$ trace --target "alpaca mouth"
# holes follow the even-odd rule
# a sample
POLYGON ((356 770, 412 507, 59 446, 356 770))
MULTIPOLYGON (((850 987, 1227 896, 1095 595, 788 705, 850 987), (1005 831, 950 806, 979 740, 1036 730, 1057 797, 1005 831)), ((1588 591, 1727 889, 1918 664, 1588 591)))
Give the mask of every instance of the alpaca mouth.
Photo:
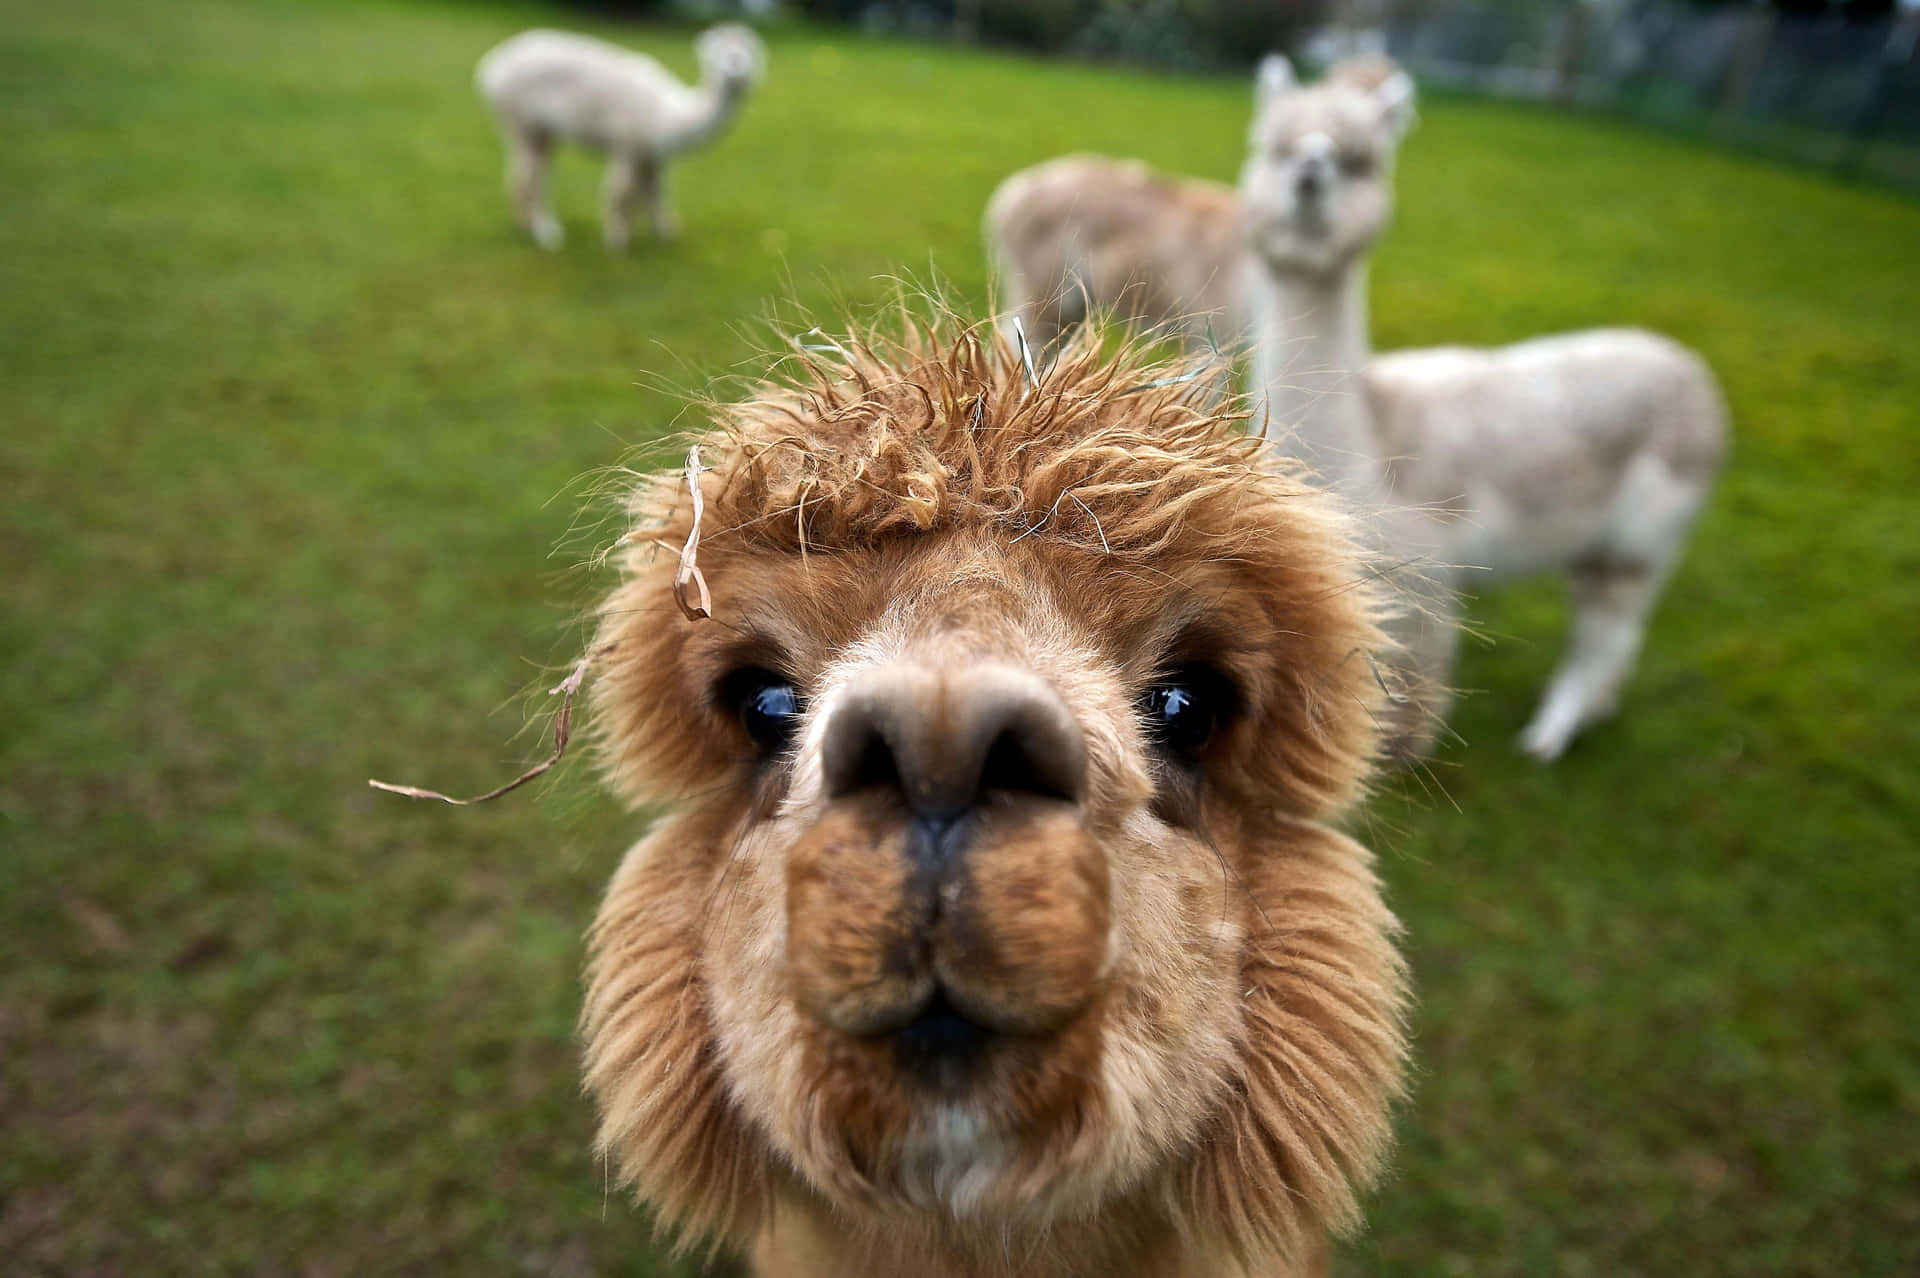
POLYGON ((913 1018, 892 1033, 893 1051, 902 1070, 920 1081, 935 1086, 950 1086, 964 1080, 984 1055, 995 1035, 994 1031, 963 1014, 949 998, 944 988, 936 986, 933 995, 913 1018))
POLYGON ((1330 232, 1332 225, 1328 211, 1319 193, 1303 191, 1295 212, 1292 228, 1294 233, 1305 239, 1320 239, 1330 232))
POLYGON ((908 814, 899 795, 872 787, 832 802, 787 853, 785 984, 797 1008, 824 1031, 856 1041, 912 1086, 965 1090, 1009 1046, 1028 1056, 1071 1026, 1102 990, 1112 934, 1105 850, 1085 828, 1078 804, 1040 795, 1000 794, 964 813, 908 814))

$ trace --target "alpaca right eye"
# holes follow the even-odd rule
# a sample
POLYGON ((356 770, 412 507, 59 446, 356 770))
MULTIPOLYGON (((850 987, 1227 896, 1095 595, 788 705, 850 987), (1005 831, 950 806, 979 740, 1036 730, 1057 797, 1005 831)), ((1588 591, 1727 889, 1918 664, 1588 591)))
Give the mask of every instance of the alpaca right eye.
POLYGON ((1139 706, 1150 740, 1161 750, 1187 763, 1196 762, 1234 711, 1234 695, 1231 683, 1220 673, 1206 666, 1189 666, 1176 671, 1147 690, 1139 706))
POLYGON ((722 681, 720 692, 722 703, 732 708, 746 733, 763 755, 771 756, 784 750, 791 744, 801 714, 801 702, 795 687, 781 676, 763 669, 749 669, 735 672, 722 681))

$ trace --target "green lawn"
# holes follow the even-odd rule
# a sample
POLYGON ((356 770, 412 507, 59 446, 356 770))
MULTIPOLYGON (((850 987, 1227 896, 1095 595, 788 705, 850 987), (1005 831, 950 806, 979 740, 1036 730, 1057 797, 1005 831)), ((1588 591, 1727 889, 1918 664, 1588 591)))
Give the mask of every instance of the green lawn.
MULTIPOLYGON (((771 298, 827 311, 880 298, 890 273, 940 271, 964 298, 985 297, 977 215, 1000 175, 1064 149, 1104 149, 1223 178, 1236 168, 1248 98, 1242 82, 1148 77, 787 30, 773 36, 770 80, 731 136, 675 173, 685 239, 608 260, 590 222, 597 170, 576 156, 560 166, 557 198, 574 242, 550 258, 511 232, 498 189, 498 145, 468 83, 478 53, 518 27, 576 17, 528 5, 304 4, 267 0, 0 0, 0 564, 0 1266, 17 1273, 672 1273, 591 1155, 572 1042, 583 926, 637 820, 598 795, 584 760, 500 805, 460 811, 370 793, 367 775, 480 790, 542 751, 524 692, 578 650, 595 526, 576 522, 594 472, 672 426, 678 395, 743 360, 771 298)), ((1374 270, 1380 344, 1509 340, 1566 326, 1639 321, 1696 344, 1720 370, 1735 409, 1737 455, 1657 622, 1623 717, 1544 771, 1509 748, 1557 654, 1560 603, 1546 583, 1480 603, 1452 745, 1432 773, 1394 786, 1358 824, 1382 853, 1419 976, 1418 1077, 1397 1168, 1346 1268, 1381 1275, 1902 1275, 1920 1272, 1920 248, 1920 206, 1621 127, 1510 107, 1434 101, 1405 148, 1401 213, 1374 270)), ((687 31, 624 33, 690 71, 687 31)))

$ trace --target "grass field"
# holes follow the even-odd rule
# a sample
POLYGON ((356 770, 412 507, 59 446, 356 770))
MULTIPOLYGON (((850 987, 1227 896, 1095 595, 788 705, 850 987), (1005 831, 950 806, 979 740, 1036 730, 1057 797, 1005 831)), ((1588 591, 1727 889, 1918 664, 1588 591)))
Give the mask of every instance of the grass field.
MULTIPOLYGON (((573 1044, 582 927, 638 820, 599 796, 584 760, 500 805, 460 811, 371 794, 368 775, 480 790, 542 752, 520 692, 577 650, 580 610, 604 583, 583 569, 582 479, 673 425, 676 395, 746 358, 769 297, 824 310, 880 298, 889 272, 941 272, 963 298, 985 299, 976 219, 996 179, 1028 161, 1085 147, 1224 178, 1236 168, 1247 100, 1240 81, 1154 78, 786 29, 773 36, 770 79, 733 134, 675 174, 685 239, 608 260, 589 220, 597 171, 576 156, 560 166, 557 198, 574 243, 547 257, 512 234, 498 190, 496 140, 468 85, 477 54, 519 26, 576 17, 532 6, 192 0, 0 1, 0 564, 0 1267, 18 1273, 674 1273, 592 1157, 573 1044)), ((1738 452, 1657 622, 1623 717, 1544 771, 1509 747, 1557 653, 1560 604, 1547 584, 1480 602, 1452 744, 1427 779, 1393 786, 1357 825, 1380 850, 1419 977, 1418 1076, 1397 1166, 1345 1268, 1389 1275, 1900 1275, 1920 1272, 1920 268, 1920 207, 1681 143, 1523 109, 1435 101, 1404 152, 1401 214, 1374 268, 1380 344, 1505 340, 1592 322, 1644 322, 1700 347, 1728 386, 1738 452)), ((690 71, 687 31, 622 33, 690 71)))

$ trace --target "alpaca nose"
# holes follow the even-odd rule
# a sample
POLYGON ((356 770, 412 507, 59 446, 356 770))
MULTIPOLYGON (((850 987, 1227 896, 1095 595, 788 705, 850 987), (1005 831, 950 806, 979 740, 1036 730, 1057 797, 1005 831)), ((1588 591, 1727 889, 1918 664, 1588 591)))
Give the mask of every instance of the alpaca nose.
POLYGON ((1299 166, 1295 175, 1296 188, 1301 198, 1313 198, 1320 194, 1330 185, 1334 168, 1334 144, 1326 134, 1315 132, 1301 139, 1297 145, 1296 152, 1299 158, 1299 166))
POLYGON ((825 727, 822 760, 826 796, 833 799, 871 788, 899 791, 916 821, 943 835, 994 792, 1026 794, 1077 803, 1084 798, 1088 765, 1081 728, 1059 696, 1046 682, 1030 672, 1003 666, 976 667, 943 676, 920 666, 900 664, 869 671, 848 688, 825 727))

